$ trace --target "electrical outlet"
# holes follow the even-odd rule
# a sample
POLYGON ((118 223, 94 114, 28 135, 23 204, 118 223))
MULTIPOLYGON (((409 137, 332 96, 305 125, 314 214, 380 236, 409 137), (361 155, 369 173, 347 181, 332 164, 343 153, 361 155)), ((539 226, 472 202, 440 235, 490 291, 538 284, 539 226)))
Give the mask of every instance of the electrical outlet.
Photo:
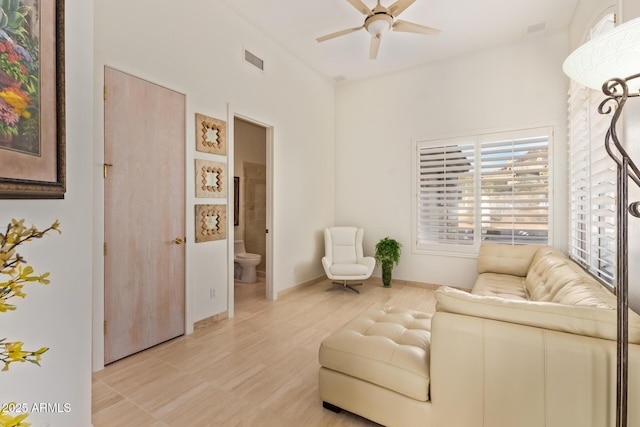
POLYGON ((215 299, 216 295, 216 290, 212 288, 210 288, 210 299, 215 299))

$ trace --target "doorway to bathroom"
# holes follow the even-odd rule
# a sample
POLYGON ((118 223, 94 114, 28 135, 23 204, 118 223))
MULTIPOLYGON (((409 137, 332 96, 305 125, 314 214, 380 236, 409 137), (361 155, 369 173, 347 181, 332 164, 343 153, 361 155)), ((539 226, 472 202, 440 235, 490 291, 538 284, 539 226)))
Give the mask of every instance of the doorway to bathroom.
POLYGON ((274 299, 270 270, 272 264, 270 227, 271 219, 271 141, 272 128, 256 121, 237 115, 233 115, 233 159, 234 167, 233 215, 234 233, 233 292, 236 315, 241 315, 245 307, 250 311, 251 303, 259 300, 274 299), (243 251, 245 255, 240 256, 243 251))

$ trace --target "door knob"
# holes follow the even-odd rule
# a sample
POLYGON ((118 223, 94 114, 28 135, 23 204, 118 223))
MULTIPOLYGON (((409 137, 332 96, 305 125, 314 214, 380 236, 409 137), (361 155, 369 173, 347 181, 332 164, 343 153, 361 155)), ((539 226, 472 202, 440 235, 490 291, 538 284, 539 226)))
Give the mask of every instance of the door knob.
POLYGON ((180 245, 184 243, 186 239, 185 238, 177 237, 173 242, 178 245, 180 245))

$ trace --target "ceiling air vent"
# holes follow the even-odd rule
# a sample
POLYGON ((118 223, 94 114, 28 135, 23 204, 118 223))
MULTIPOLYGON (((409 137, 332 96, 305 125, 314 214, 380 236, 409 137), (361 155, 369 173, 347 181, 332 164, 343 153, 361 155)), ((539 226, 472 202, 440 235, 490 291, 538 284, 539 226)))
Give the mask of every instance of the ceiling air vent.
POLYGON ((256 55, 245 49, 244 51, 244 55, 245 61, 259 69, 263 71, 264 71, 264 61, 256 55))
POLYGON ((531 34, 539 32, 545 30, 547 26, 547 22, 542 22, 532 25, 528 26, 526 30, 526 34, 531 34))

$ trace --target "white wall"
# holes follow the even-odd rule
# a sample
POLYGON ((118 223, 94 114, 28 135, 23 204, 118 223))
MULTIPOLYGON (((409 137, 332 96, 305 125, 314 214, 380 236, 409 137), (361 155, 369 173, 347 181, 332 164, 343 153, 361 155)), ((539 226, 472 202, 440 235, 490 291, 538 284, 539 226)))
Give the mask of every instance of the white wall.
POLYGON ((625 22, 632 20, 632 19, 640 17, 640 3, 636 0, 620 0, 622 12, 622 20, 625 22))
POLYGON ((92 136, 93 118, 91 112, 93 102, 92 89, 92 61, 93 3, 82 0, 66 0, 65 22, 66 48, 66 151, 67 192, 64 201, 28 200, 20 201, 0 200, 0 224, 6 224, 12 217, 23 218, 39 227, 46 227, 56 219, 60 220, 62 233, 28 243, 20 252, 39 273, 51 272, 51 284, 47 286, 35 285, 25 287, 27 298, 17 301, 18 311, 0 314, 3 326, 0 337, 24 342, 26 349, 34 350, 46 345, 51 349, 44 355, 40 368, 30 364, 13 364, 8 372, 0 372, 0 402, 39 403, 69 403, 71 411, 67 413, 33 413, 26 419, 34 426, 91 426, 91 250, 92 232, 91 163, 87 160, 93 157, 92 136))
MULTIPOLYGON (((570 37, 570 50, 572 51, 582 44, 588 37, 590 29, 605 15, 611 13, 618 13, 618 0, 581 0, 578 4, 570 25, 569 31, 570 37)), ((630 0, 634 2, 638 0, 630 0)))
POLYGON ((404 247, 399 265, 394 269, 394 278, 417 281, 470 287, 475 279, 475 259, 411 254, 412 158, 412 140, 490 130, 504 130, 535 125, 555 125, 555 135, 553 155, 554 226, 553 243, 560 248, 566 248, 566 96, 568 82, 560 67, 568 52, 568 33, 559 33, 528 39, 519 44, 506 46, 364 81, 340 84, 336 91, 336 224, 358 224, 365 228, 365 251, 373 255, 375 243, 387 235, 398 239, 404 247))
MULTIPOLYGON (((228 310, 227 295, 228 260, 227 241, 194 244, 193 205, 200 202, 194 197, 193 158, 203 156, 195 152, 194 116, 196 112, 227 120, 228 104, 236 113, 274 127, 274 227, 273 281, 276 292, 322 275, 318 247, 320 230, 333 221, 334 210, 333 185, 334 92, 332 83, 316 74, 234 13, 219 0, 193 0, 184 4, 166 0, 95 0, 96 23, 95 28, 95 95, 102 94, 104 64, 186 94, 187 98, 187 294, 187 324, 228 310), (265 60, 265 72, 261 72, 243 62, 243 46, 265 60), (216 290, 216 298, 211 300, 208 293, 211 287, 216 290)), ((103 312, 103 263, 100 251, 103 233, 103 192, 101 179, 96 178, 94 203, 97 214, 94 226, 94 368, 101 368, 103 351, 101 331, 103 312)), ((96 152, 94 172, 98 178, 103 158, 103 102, 97 95, 94 107, 96 152)), ((229 175, 233 177, 233 158, 206 156, 211 159, 228 162, 229 175)), ((229 239, 233 239, 231 222, 229 239)))

